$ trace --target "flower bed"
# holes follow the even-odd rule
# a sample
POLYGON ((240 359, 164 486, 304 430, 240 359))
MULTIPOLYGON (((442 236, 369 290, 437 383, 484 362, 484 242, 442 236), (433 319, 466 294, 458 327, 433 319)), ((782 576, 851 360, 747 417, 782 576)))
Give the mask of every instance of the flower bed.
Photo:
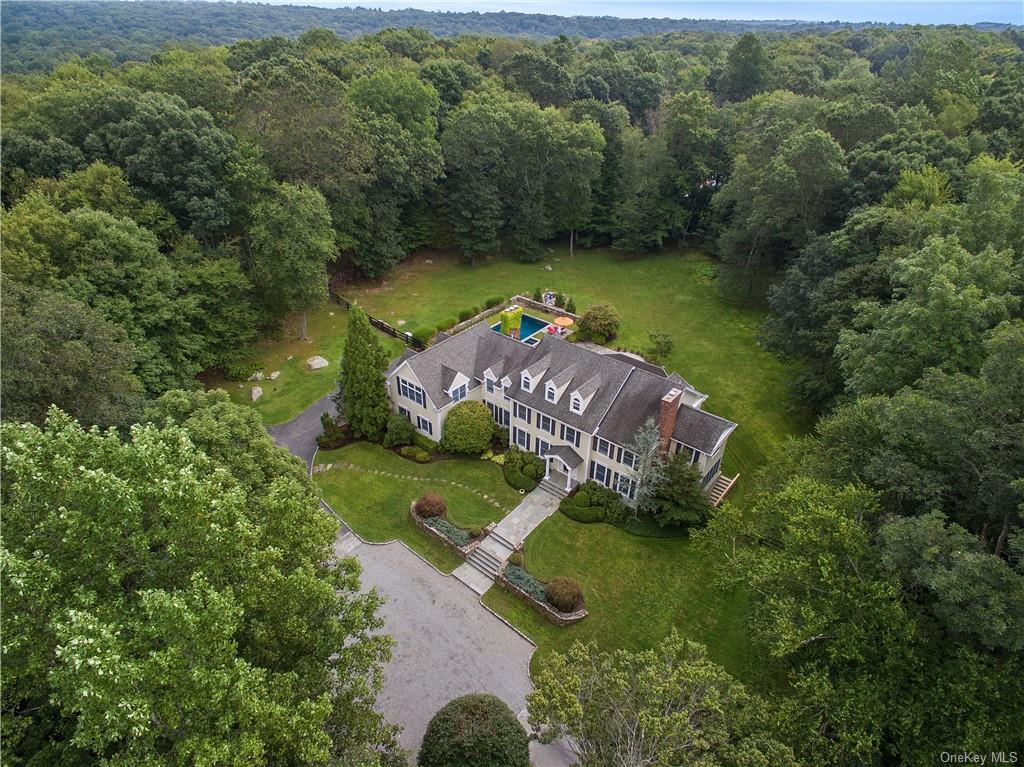
POLYGON ((467 530, 459 527, 442 516, 435 516, 425 519, 416 513, 416 500, 410 504, 410 517, 416 526, 439 541, 445 546, 465 559, 491 531, 493 523, 482 529, 478 528, 467 530))
POLYGON ((564 627, 580 621, 588 615, 586 608, 582 606, 576 611, 569 613, 562 612, 548 602, 546 594, 546 585, 518 565, 506 563, 498 573, 495 578, 497 584, 532 607, 535 611, 556 625, 564 627))

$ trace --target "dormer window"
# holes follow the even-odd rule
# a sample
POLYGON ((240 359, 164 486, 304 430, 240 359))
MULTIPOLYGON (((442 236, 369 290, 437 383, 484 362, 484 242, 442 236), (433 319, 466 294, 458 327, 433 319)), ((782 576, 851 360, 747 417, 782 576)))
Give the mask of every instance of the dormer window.
POLYGON ((524 371, 521 375, 521 388, 528 392, 532 392, 532 383, 531 378, 528 372, 524 371))
POLYGON ((468 388, 467 384, 463 384, 451 392, 451 396, 454 403, 460 401, 466 397, 468 393, 468 388))
POLYGON ((555 386, 549 382, 546 386, 545 393, 545 397, 548 402, 556 402, 557 398, 557 392, 555 386))
POLYGON ((570 410, 574 413, 581 414, 583 410, 583 401, 581 397, 577 394, 573 393, 571 397, 570 404, 570 410))

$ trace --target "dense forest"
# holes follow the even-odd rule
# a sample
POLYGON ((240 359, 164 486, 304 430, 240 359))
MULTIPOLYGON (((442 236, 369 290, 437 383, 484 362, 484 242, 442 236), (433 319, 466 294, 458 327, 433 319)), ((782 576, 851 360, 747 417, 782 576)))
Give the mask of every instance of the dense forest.
MULTIPOLYGON (((656 18, 630 19, 589 16, 570 17, 512 12, 430 12, 411 8, 386 11, 370 8, 319 8, 310 6, 144 0, 128 3, 109 0, 63 0, 59 2, 23 2, 16 0, 5 5, 2 44, 5 71, 14 72, 46 70, 68 56, 98 53, 116 62, 147 59, 167 43, 178 45, 222 45, 244 40, 279 35, 293 38, 312 28, 330 29, 346 40, 388 29, 421 28, 441 38, 460 35, 523 36, 540 40, 564 35, 592 39, 613 39, 678 32, 725 33, 814 30, 829 31, 850 26, 836 22, 774 21, 732 21, 656 18)), ((975 27, 1000 32, 1006 25, 986 23, 975 27)), ((855 29, 874 25, 856 24, 855 29)))
MULTIPOLYGON (((326 299, 325 268, 378 278, 421 247, 457 249, 468 264, 496 251, 529 262, 557 237, 580 247, 611 246, 633 257, 680 241, 702 245, 719 259, 719 286, 736 303, 769 303, 762 344, 796 363, 792 404, 820 415, 816 430, 757 480, 762 493, 749 510, 724 506, 699 537, 720 554, 722 581, 751 588, 751 633, 757 653, 781 671, 768 726, 805 765, 924 764, 942 750, 1008 750, 1024 742, 1024 247, 1024 35, 1019 31, 875 27, 781 34, 668 33, 608 42, 561 36, 544 42, 473 34, 441 39, 421 29, 390 29, 349 41, 325 28, 213 47, 163 49, 143 63, 97 54, 3 79, 3 418, 41 425, 52 402, 87 426, 122 426, 158 416, 164 432, 143 434, 146 450, 173 452, 176 425, 214 404, 177 401, 205 369, 243 376, 247 346, 326 299)), ((116 741, 82 735, 39 699, 40 686, 73 683, 46 677, 26 649, 4 669, 20 681, 4 699, 7 748, 31 750, 33 726, 46 719, 69 751, 116 749, 116 741)), ((21 427, 16 441, 39 445, 39 460, 60 465, 59 444, 81 456, 93 451, 144 475, 145 461, 63 423, 21 427)), ((25 483, 35 482, 33 458, 13 463, 25 483)), ((246 635, 252 654, 267 653, 257 627, 246 635)), ((43 624, 33 625, 41 647, 54 641, 43 624)), ((31 585, 27 543, 18 576, 31 585)), ((19 59, 25 69, 44 68, 34 54, 19 59)), ((239 494, 255 485, 244 477, 231 484, 239 494)), ((294 743, 275 731, 282 754, 294 743)))

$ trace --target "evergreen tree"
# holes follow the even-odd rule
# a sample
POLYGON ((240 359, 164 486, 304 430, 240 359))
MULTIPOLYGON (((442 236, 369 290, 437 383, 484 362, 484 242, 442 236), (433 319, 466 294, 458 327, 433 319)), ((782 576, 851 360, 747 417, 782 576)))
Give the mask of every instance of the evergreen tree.
POLYGON ((339 370, 338 389, 334 399, 339 411, 352 427, 353 435, 358 438, 365 438, 380 433, 385 427, 389 413, 389 399, 385 383, 385 372, 388 360, 386 352, 374 332, 367 316, 358 306, 353 306, 349 312, 348 330, 339 370))

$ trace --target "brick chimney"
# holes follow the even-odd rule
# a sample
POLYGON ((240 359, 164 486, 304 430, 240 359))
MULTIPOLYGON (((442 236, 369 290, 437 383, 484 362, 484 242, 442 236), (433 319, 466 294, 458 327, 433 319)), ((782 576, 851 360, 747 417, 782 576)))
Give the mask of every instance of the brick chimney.
POLYGON ((670 440, 676 425, 678 410, 683 395, 680 389, 674 388, 664 395, 660 402, 658 417, 659 432, 661 440, 661 451, 666 454, 670 445, 670 440))

